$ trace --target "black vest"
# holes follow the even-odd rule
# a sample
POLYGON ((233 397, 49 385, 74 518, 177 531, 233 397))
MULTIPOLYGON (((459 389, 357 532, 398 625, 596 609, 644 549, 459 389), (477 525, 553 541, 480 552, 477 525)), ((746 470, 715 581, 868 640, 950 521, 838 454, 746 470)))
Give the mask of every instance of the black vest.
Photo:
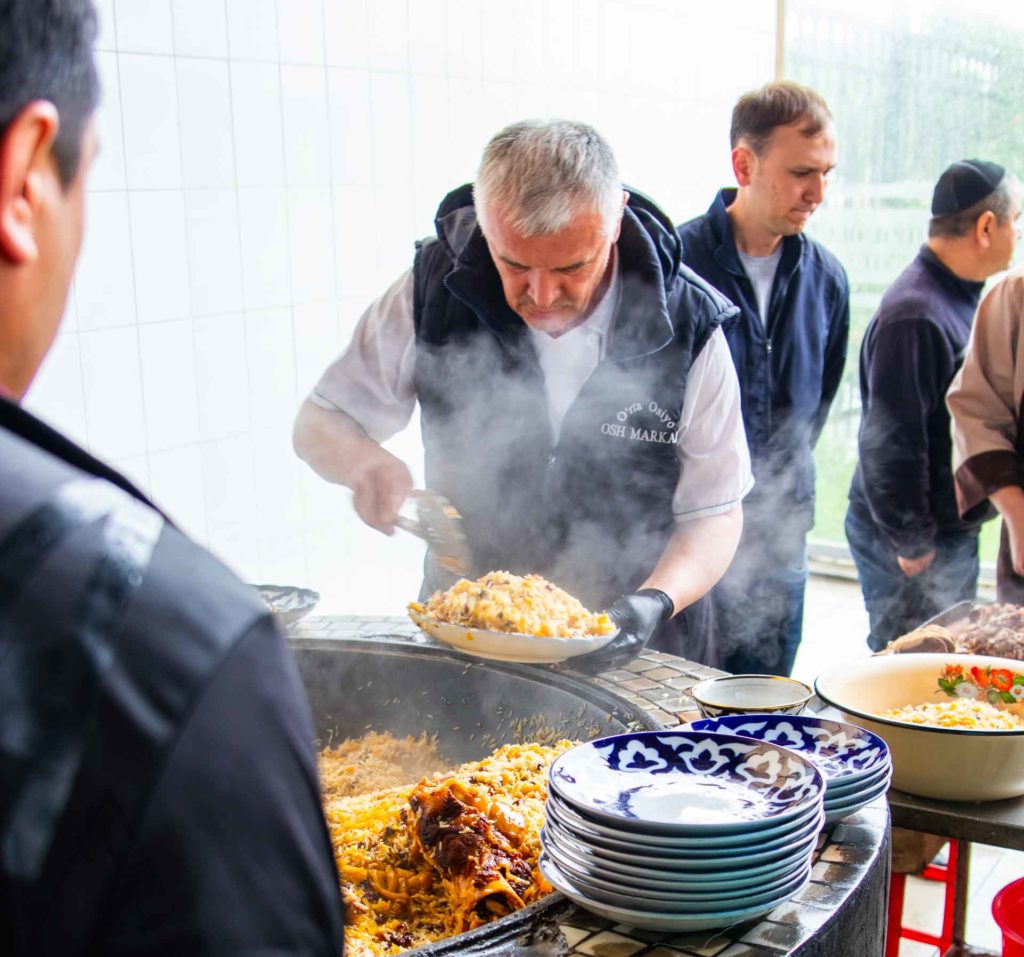
MULTIPOLYGON (((622 593, 637 589, 653 568, 674 528, 672 501, 679 476, 677 430, 690 367, 711 333, 735 308, 680 263, 678 242, 667 218, 644 196, 632 192, 618 243, 621 297, 610 326, 606 355, 566 413, 557 444, 551 435, 543 375, 526 325, 505 302, 499 275, 475 219, 470 186, 449 193, 436 215, 437 238, 419 243, 415 268, 416 387, 421 409, 427 485, 447 496, 461 512, 473 559, 472 578, 495 569, 544 575, 593 608, 605 608, 622 593)), ((425 592, 451 581, 428 565, 425 592)))

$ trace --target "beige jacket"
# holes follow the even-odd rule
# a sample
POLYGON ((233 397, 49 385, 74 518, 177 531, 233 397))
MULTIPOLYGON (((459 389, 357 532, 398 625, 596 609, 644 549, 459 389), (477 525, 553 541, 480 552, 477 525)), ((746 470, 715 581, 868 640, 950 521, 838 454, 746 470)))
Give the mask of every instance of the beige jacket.
MULTIPOLYGON (((953 423, 953 465, 959 510, 965 518, 978 518, 990 509, 989 496, 1000 488, 1021 484, 1024 477, 1024 429, 1022 425, 1022 401, 1024 397, 1024 269, 1012 271, 985 296, 979 306, 963 366, 953 380, 946 397, 953 423)), ((1024 581, 1013 573, 1004 529, 997 574, 1001 600, 1021 601, 1024 597, 1024 581)))

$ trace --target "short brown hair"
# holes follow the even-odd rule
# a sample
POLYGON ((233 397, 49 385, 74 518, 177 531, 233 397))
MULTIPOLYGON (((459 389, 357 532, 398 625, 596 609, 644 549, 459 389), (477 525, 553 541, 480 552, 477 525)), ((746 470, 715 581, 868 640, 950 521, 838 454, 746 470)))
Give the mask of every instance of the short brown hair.
POLYGON ((773 131, 778 127, 793 124, 804 118, 806 123, 802 131, 807 136, 815 136, 822 132, 833 119, 823 96, 813 90, 790 81, 769 83, 740 97, 733 110, 730 134, 731 145, 733 149, 744 139, 756 155, 763 154, 773 131))

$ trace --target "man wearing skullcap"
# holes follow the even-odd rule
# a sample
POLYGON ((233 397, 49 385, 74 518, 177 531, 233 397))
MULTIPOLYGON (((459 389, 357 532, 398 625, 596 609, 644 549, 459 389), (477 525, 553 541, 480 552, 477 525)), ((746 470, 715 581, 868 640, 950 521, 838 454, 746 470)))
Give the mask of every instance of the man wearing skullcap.
POLYGON ((870 619, 869 646, 876 651, 943 609, 975 595, 978 571, 978 532, 984 511, 962 518, 957 505, 951 460, 950 418, 945 403, 946 392, 962 361, 985 278, 1007 268, 1013 255, 1020 212, 1020 188, 1016 178, 994 162, 972 159, 953 163, 941 174, 933 193, 927 243, 886 292, 864 335, 860 359, 861 421, 858 439, 859 461, 850 487, 846 531, 870 619))

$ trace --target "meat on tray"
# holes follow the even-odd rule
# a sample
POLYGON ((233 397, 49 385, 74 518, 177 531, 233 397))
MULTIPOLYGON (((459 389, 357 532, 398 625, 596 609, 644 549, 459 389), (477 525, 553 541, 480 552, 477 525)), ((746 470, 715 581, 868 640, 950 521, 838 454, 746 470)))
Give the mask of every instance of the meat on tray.
POLYGON ((974 608, 968 614, 966 627, 957 630, 954 635, 958 652, 1012 658, 1024 660, 1024 606, 1009 604, 994 604, 974 608))

